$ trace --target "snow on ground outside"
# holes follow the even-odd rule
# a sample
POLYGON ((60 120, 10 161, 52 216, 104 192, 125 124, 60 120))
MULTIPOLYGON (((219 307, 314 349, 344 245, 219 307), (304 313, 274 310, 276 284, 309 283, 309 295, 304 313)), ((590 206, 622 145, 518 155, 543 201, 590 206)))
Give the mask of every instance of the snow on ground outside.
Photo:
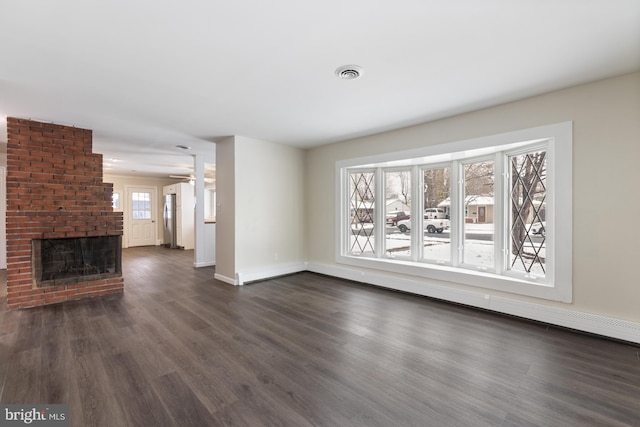
MULTIPOLYGON (((464 259, 467 264, 492 268, 494 263, 494 241, 486 240, 466 239, 464 247, 464 259)), ((426 260, 450 262, 450 252, 451 248, 448 231, 435 235, 425 235, 423 255, 426 260)), ((402 233, 395 227, 387 227, 385 247, 387 251, 387 256, 398 258, 407 258, 411 257, 410 248, 411 237, 409 233, 402 233)), ((493 224, 465 224, 465 232, 469 234, 480 234, 489 235, 493 234, 493 224)), ((546 245, 542 242, 534 242, 534 246, 529 242, 525 242, 525 251, 532 254, 539 249, 538 256, 544 259, 546 255, 546 245), (538 247, 542 244, 542 248, 538 247)), ((354 248, 356 238, 364 250, 367 237, 364 233, 359 235, 351 235, 351 247, 354 248)), ((532 274, 544 275, 540 264, 536 262, 531 270, 532 274)), ((527 271, 519 259, 512 268, 517 271, 527 271)), ((371 248, 374 244, 374 237, 371 235, 369 245, 363 253, 372 253, 371 248)), ((364 224, 365 233, 373 229, 373 224, 364 224)), ((526 259, 527 268, 532 260, 526 259)))

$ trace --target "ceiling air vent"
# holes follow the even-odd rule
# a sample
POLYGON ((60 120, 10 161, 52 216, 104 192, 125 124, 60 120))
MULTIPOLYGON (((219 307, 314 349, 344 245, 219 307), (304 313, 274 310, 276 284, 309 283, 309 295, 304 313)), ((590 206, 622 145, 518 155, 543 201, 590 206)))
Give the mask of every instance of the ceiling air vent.
POLYGON ((353 80, 359 78, 363 74, 364 70, 360 66, 354 65, 346 65, 340 67, 336 69, 335 74, 340 78, 346 80, 353 80))

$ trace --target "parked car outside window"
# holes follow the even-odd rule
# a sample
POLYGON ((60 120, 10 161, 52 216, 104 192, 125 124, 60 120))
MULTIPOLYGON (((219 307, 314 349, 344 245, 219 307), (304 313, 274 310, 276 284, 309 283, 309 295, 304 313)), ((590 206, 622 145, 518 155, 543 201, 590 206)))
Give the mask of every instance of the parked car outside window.
POLYGON ((536 222, 531 225, 530 232, 531 234, 535 234, 540 235, 544 237, 546 233, 545 229, 546 223, 546 222, 542 221, 544 222, 536 222))
POLYGON ((444 209, 438 208, 428 208, 426 209, 425 210, 425 214, 427 218, 432 219, 444 219, 446 216, 444 209))
MULTIPOLYGON (((448 230, 450 227, 450 221, 447 219, 429 219, 425 213, 424 217, 423 228, 426 233, 443 233, 444 230, 448 230)), ((397 223, 398 229, 403 233, 409 232, 411 228, 411 220, 402 220, 397 223)))
POLYGON ((386 223, 394 226, 397 225, 398 221, 410 219, 410 215, 407 213, 403 211, 398 211, 387 214, 386 219, 386 223))

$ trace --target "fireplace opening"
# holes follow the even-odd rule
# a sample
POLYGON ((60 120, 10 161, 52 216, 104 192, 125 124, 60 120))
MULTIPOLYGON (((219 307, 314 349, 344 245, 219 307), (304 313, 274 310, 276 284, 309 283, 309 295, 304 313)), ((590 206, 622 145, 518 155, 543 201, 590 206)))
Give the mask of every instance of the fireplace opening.
POLYGON ((34 287, 57 286, 76 283, 103 278, 121 276, 121 236, 102 236, 98 237, 67 238, 53 239, 32 239, 32 268, 34 287))

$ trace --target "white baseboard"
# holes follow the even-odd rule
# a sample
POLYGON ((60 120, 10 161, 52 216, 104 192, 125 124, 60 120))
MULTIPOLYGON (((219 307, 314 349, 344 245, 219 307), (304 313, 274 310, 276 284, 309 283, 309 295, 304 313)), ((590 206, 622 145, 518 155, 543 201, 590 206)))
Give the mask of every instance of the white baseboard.
POLYGON ((490 310, 556 325, 640 344, 640 323, 604 316, 521 301, 501 297, 491 296, 489 306, 490 310))
POLYGON ((309 263, 305 269, 313 272, 369 284, 449 301, 533 320, 636 343, 640 343, 640 323, 587 313, 486 294, 482 292, 453 288, 423 280, 404 279, 368 271, 364 272, 359 270, 332 265, 309 263))
POLYGON ((267 279, 274 277, 306 271, 308 269, 306 263, 296 264, 278 265, 263 269, 249 272, 237 272, 238 284, 242 285, 248 282, 267 279))
POLYGON ((227 277, 217 273, 215 273, 214 276, 215 279, 219 280, 232 285, 238 285, 238 281, 232 278, 227 277))
POLYGON ((217 262, 213 261, 205 261, 203 262, 194 262, 194 267, 198 268, 201 267, 215 266, 217 262))

